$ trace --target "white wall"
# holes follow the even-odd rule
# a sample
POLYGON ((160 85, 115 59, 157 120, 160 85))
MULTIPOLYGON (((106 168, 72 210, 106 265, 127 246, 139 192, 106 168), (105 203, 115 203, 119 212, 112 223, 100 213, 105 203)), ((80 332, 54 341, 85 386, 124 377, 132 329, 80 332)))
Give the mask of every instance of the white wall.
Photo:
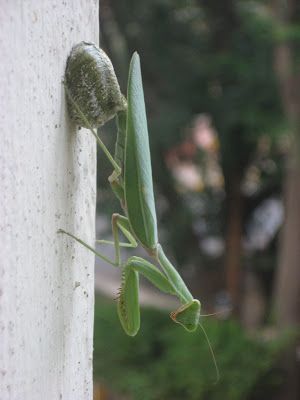
POLYGON ((1 137, 0 156, 0 400, 11 400, 77 400, 92 399, 92 354, 94 258, 92 254, 70 239, 56 233, 59 227, 70 230, 91 243, 94 237, 96 156, 94 139, 83 129, 78 132, 68 121, 62 84, 66 59, 73 45, 82 40, 98 42, 98 0, 41 0, 0 0, 0 133, 1 137))

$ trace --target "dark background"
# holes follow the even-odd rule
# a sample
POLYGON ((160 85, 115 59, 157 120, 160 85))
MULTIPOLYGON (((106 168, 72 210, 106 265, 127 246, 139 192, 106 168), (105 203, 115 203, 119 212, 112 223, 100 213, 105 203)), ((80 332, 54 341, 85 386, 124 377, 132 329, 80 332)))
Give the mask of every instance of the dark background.
MULTIPOLYGON (((298 341, 300 313, 300 168, 299 164, 300 110, 300 7, 297 1, 171 0, 102 0, 100 6, 101 45, 113 62, 122 90, 125 95, 129 60, 136 49, 141 57, 152 161, 153 178, 161 242, 180 270, 196 298, 200 299, 206 313, 224 311, 217 319, 205 319, 205 327, 214 348, 221 375, 220 381, 212 386, 215 372, 204 336, 181 333, 162 311, 142 310, 142 330, 135 339, 124 337, 115 318, 115 305, 101 297, 96 303, 95 336, 95 399, 294 399, 299 399, 299 348, 298 341)), ((109 188, 106 178, 112 171, 99 152, 98 198, 100 215, 108 215, 120 209, 109 188)), ((114 123, 100 130, 104 140, 113 148, 115 137, 114 123)))

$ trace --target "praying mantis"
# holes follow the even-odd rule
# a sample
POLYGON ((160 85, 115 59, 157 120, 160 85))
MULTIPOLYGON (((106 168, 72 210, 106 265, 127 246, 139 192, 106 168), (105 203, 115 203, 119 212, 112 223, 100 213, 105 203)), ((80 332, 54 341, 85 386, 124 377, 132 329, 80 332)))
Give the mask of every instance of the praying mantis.
POLYGON ((112 189, 119 200, 124 215, 116 213, 112 215, 112 225, 113 241, 100 240, 96 242, 115 246, 115 259, 111 260, 76 236, 62 229, 58 232, 68 235, 96 254, 100 258, 113 266, 122 269, 122 280, 117 302, 118 315, 122 326, 127 335, 134 336, 138 333, 140 325, 139 290, 139 273, 143 276, 162 292, 176 296, 181 304, 178 309, 170 314, 172 320, 190 332, 195 331, 199 324, 201 304, 192 295, 178 272, 166 256, 158 240, 158 231, 153 189, 151 162, 145 105, 139 55, 135 51, 130 62, 127 91, 127 99, 122 95, 110 61, 104 52, 91 43, 83 42, 74 47, 68 59, 64 84, 71 118, 78 124, 89 129, 113 166, 113 171, 108 179, 112 189), (118 128, 114 158, 109 152, 95 130, 98 127, 115 116, 118 128), (153 260, 153 264, 141 257, 133 256, 123 263, 121 256, 121 247, 136 248, 140 244, 153 260), (119 236, 120 231, 128 242, 121 242, 119 236))

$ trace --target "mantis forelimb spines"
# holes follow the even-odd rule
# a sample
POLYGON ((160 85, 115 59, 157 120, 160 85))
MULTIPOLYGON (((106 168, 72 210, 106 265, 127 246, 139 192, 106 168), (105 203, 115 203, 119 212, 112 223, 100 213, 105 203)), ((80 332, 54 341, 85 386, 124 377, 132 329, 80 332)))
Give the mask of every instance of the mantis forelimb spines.
POLYGON ((68 60, 64 85, 66 90, 70 116, 77 123, 90 129, 113 166, 113 171, 109 178, 110 185, 118 198, 125 215, 113 214, 112 223, 113 241, 99 240, 103 244, 113 244, 115 249, 115 257, 112 261, 75 236, 63 230, 59 230, 72 237, 107 262, 116 267, 122 268, 122 279, 118 301, 118 313, 121 324, 126 333, 131 336, 136 335, 140 327, 139 294, 139 274, 141 274, 161 291, 178 297, 181 304, 177 310, 171 313, 171 318, 190 332, 195 331, 199 324, 201 304, 198 300, 194 299, 177 270, 168 259, 158 241, 157 225, 153 189, 150 151, 139 56, 134 52, 130 65, 127 92, 127 103, 121 92, 111 64, 105 53, 92 44, 83 42, 74 47, 68 60), (114 158, 108 151, 94 130, 96 128, 115 116, 117 120, 118 132, 114 158), (140 257, 130 257, 126 262, 122 261, 120 248, 125 247, 136 247, 142 246, 153 259, 154 265, 140 257), (120 230, 128 242, 121 243, 119 237, 120 230))

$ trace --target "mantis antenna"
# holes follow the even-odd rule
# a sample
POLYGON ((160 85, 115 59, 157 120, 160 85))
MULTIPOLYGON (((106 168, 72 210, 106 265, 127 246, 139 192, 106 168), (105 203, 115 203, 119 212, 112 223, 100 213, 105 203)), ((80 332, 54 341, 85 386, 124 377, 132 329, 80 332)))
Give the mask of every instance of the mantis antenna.
POLYGON ((215 384, 217 384, 220 379, 220 374, 218 366, 216 359, 211 343, 207 334, 202 324, 199 321, 199 325, 204 334, 205 337, 212 357, 216 373, 216 379, 214 383, 215 384))

